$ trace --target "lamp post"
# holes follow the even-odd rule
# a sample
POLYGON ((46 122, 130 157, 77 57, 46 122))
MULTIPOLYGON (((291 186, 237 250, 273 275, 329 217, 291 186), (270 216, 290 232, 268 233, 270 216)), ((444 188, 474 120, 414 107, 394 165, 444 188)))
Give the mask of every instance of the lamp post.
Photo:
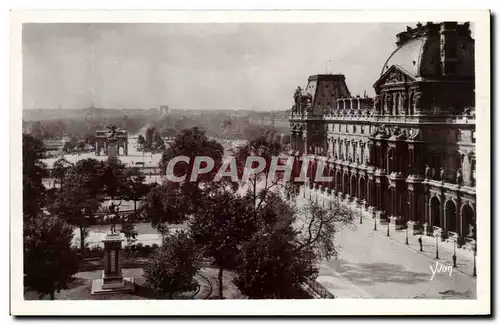
MULTIPOLYGON (((409 245, 408 236, 408 220, 406 224, 405 239, 405 244, 408 245, 409 245)), ((407 216, 410 210, 410 201, 407 201, 408 207, 407 212, 407 216)))
POLYGON ((436 238, 436 255, 435 259, 439 259, 439 252, 438 247, 439 239, 439 235, 437 232, 435 236, 436 238))
POLYGON ((362 208, 362 203, 360 202, 359 206, 360 210, 359 208, 360 212, 360 224, 363 224, 362 208))
POLYGON ((477 250, 477 243, 474 243, 473 260, 473 276, 477 276, 476 260, 477 250))
POLYGON ((454 245, 453 256, 452 255, 453 263, 453 267, 456 267, 457 266, 456 263, 457 258, 456 253, 456 249, 457 241, 455 237, 454 245))
POLYGON ((376 232, 377 228, 377 219, 375 213, 373 216, 374 222, 374 226, 373 230, 375 230, 376 232))
POLYGON ((388 221, 387 226, 387 235, 389 238, 390 234, 390 221, 388 221))

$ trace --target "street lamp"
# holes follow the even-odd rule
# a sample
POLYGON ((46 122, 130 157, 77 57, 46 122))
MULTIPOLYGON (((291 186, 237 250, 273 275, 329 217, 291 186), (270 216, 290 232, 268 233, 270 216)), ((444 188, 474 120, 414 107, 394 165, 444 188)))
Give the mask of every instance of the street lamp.
POLYGON ((457 240, 455 237, 454 245, 453 256, 452 255, 453 263, 453 267, 454 267, 458 266, 456 264, 457 257, 456 254, 456 250, 457 240))
POLYGON ((477 243, 474 243, 473 262, 473 276, 477 276, 476 260, 477 250, 477 243))
POLYGON ((373 215, 374 222, 374 226, 373 230, 375 230, 376 232, 377 228, 377 220, 375 215, 373 215))
POLYGON ((388 220, 387 227, 387 235, 389 238, 390 234, 390 220, 388 220))
POLYGON ((361 201, 359 205, 360 211, 360 224, 363 224, 362 208, 362 206, 361 201))
POLYGON ((436 236, 435 234, 436 240, 436 255, 435 259, 439 259, 439 251, 438 247, 439 239, 439 235, 436 231, 436 236))
MULTIPOLYGON (((408 245, 409 245, 408 238, 408 220, 406 224, 405 239, 405 244, 408 245)), ((408 211, 407 209, 408 213, 410 209, 410 201, 407 201, 408 207, 408 211)))

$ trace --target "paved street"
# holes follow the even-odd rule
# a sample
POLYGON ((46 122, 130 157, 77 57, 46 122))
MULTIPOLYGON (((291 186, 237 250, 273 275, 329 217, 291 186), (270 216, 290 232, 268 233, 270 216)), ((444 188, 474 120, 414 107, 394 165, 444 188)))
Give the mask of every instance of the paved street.
MULTIPOLYGON (((373 231, 373 221, 366 217, 364 222, 361 226, 358 221, 351 227, 344 228, 337 236, 336 243, 340 246, 338 260, 324 261, 320 264, 320 275, 317 281, 338 298, 431 298, 438 299, 445 298, 472 299, 476 298, 476 279, 449 267, 445 264, 435 266, 437 262, 452 262, 445 257, 450 255, 449 250, 441 250, 441 260, 436 260, 430 256, 436 246, 424 245, 424 250, 429 251, 429 255, 423 254, 410 247, 405 246, 404 242, 395 240, 394 235, 388 238, 386 234, 386 226, 379 227, 377 231, 373 231), (443 272, 436 272, 434 276, 431 267, 435 270, 441 268, 443 272)), ((298 204, 305 204, 306 199, 300 198, 298 204)), ((404 231, 398 231, 399 237, 404 236, 404 231)), ((417 237, 412 236, 414 243, 417 237)), ((462 263, 462 267, 468 266, 462 263)))

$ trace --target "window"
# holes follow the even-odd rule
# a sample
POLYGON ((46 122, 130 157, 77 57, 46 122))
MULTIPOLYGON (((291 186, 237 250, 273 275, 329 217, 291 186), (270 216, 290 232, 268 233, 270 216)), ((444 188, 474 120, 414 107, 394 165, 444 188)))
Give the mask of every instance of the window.
POLYGON ((353 125, 353 133, 356 133, 356 125, 353 125))

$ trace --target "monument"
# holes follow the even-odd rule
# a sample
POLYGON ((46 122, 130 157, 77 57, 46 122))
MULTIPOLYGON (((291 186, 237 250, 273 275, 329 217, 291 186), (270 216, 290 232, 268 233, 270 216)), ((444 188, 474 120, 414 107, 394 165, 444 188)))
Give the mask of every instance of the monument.
POLYGON ((107 153, 108 157, 107 159, 109 163, 117 163, 118 157, 117 159, 118 154, 117 143, 118 141, 116 128, 114 125, 110 127, 111 133, 108 138, 107 141, 107 153))
POLYGON ((110 125, 112 126, 108 126, 106 130, 100 130, 96 131, 95 136, 96 143, 95 146, 95 155, 100 156, 102 151, 105 156, 109 154, 110 147, 110 143, 112 142, 116 151, 116 156, 120 155, 120 147, 122 150, 122 155, 127 156, 128 154, 128 133, 126 130, 120 129, 114 125, 110 125))
POLYGON ((123 254, 121 248, 123 240, 124 242, 123 234, 117 233, 113 230, 112 232, 108 233, 103 241, 104 245, 104 267, 103 274, 101 279, 97 279, 92 282, 91 295, 101 294, 122 293, 135 292, 134 278, 124 278, 122 274, 122 270, 123 254))

